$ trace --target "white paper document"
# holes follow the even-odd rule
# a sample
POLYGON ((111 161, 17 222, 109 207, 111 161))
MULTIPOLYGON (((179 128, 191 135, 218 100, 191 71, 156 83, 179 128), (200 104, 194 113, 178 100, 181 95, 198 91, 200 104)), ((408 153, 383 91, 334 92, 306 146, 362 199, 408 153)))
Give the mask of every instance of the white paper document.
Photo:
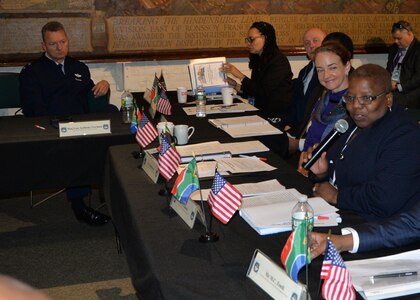
POLYGON ((230 157, 232 153, 232 155, 241 154, 245 154, 261 152, 270 151, 267 147, 259 141, 253 141, 230 143, 221 143, 216 141, 180 146, 175 147, 181 156, 181 163, 189 162, 195 154, 197 161, 207 160, 211 160, 220 157, 230 157))
POLYGON ((207 120, 214 126, 223 130, 227 133, 234 138, 245 137, 260 136, 267 135, 280 134, 283 132, 270 124, 269 121, 262 118, 256 115, 251 116, 246 116, 226 118, 211 119, 207 120))
POLYGON ((276 168, 257 158, 251 157, 246 158, 242 157, 233 157, 229 158, 217 158, 215 159, 218 164, 223 170, 227 170, 230 174, 247 173, 255 172, 270 171, 275 170, 276 168))
MULTIPOLYGON (((237 184, 233 186, 245 197, 274 193, 285 189, 285 187, 276 180, 274 178, 273 180, 269 180, 261 182, 255 183, 251 183, 237 184)), ((190 195, 191 199, 197 201, 201 200, 199 191, 194 191, 191 196, 190 195)), ((202 193, 204 200, 207 200, 208 194, 210 193, 210 189, 202 189, 202 193)))
MULTIPOLYGON (((291 230, 291 212, 293 208, 302 194, 295 189, 285 189, 287 190, 277 192, 243 199, 242 206, 240 210, 241 217, 255 230, 261 235, 277 233, 291 230)), ((332 226, 337 225, 337 213, 338 209, 330 205, 323 199, 319 197, 314 197, 307 200, 314 210, 314 226, 332 226)))
POLYGON ((377 258, 352 261, 346 261, 345 264, 350 273, 352 281, 356 289, 364 299, 372 300, 375 299, 382 299, 420 293, 420 249, 399 254, 377 258), (412 272, 417 272, 417 275, 405 276, 393 276, 393 274, 409 274, 412 272), (386 278, 374 278, 378 276, 386 278), (389 276, 387 279, 385 275, 389 276))
MULTIPOLYGON (((211 178, 215 176, 215 171, 217 163, 216 161, 212 160, 210 161, 203 161, 197 162, 198 175, 200 179, 203 178, 211 178)), ((225 176, 226 175, 230 175, 228 174, 230 173, 223 169, 223 166, 218 166, 218 171, 221 175, 225 176)), ((182 164, 178 166, 177 172, 178 174, 184 169, 186 168, 188 164, 182 164)))
POLYGON ((225 81, 226 75, 220 71, 226 61, 226 57, 217 57, 213 58, 209 58, 197 59, 190 60, 189 69, 191 81, 192 88, 194 93, 199 85, 202 85, 205 89, 207 93, 216 93, 220 92, 222 87, 228 86, 227 82, 225 81))
MULTIPOLYGON (((215 104, 206 105, 206 114, 208 115, 213 114, 234 113, 239 113, 249 111, 255 111, 259 110, 255 107, 247 103, 235 103, 231 105, 215 104)), ((194 106, 191 106, 187 107, 183 107, 183 109, 187 115, 195 115, 196 113, 196 107, 194 106)))

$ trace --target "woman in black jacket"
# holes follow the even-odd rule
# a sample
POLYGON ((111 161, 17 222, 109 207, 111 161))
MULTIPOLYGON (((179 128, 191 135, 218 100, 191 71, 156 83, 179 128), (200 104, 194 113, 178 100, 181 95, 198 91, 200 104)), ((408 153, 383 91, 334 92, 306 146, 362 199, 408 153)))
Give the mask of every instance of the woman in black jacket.
POLYGON ((228 77, 228 83, 234 87, 243 98, 255 98, 255 105, 265 117, 272 119, 280 118, 284 116, 292 97, 292 74, 290 65, 288 59, 280 50, 277 44, 275 30, 271 24, 264 22, 254 22, 251 27, 245 40, 250 53, 249 67, 252 71, 251 78, 246 77, 243 73, 230 63, 226 63, 222 69, 222 71, 237 78, 240 82, 228 77))

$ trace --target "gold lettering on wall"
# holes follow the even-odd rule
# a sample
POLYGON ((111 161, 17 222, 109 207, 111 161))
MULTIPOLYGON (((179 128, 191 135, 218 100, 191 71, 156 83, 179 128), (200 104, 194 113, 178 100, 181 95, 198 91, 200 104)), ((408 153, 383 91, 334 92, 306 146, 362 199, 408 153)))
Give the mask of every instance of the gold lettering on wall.
POLYGON ((113 52, 143 50, 167 50, 205 48, 230 48, 245 47, 244 39, 251 24, 255 21, 263 20, 271 23, 275 27, 279 45, 285 47, 302 46, 302 36, 307 29, 313 27, 320 27, 327 32, 341 31, 346 33, 352 38, 355 45, 363 46, 373 41, 377 43, 392 43, 391 28, 393 23, 400 19, 408 20, 415 28, 420 29, 420 14, 411 15, 367 14, 330 14, 292 15, 276 14, 274 15, 226 15, 204 16, 127 16, 111 17, 106 20, 108 31, 108 51, 113 52))

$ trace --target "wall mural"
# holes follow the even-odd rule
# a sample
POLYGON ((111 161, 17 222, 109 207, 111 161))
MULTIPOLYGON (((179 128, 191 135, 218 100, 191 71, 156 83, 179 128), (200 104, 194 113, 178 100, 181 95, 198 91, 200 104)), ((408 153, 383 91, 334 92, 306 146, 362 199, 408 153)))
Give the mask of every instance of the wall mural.
POLYGON ((139 54, 147 52, 208 51, 219 49, 241 49, 245 47, 244 38, 252 22, 262 20, 272 23, 276 29, 280 46, 284 51, 302 50, 302 35, 307 28, 316 26, 322 28, 327 32, 342 31, 351 36, 357 48, 366 50, 392 43, 390 31, 392 24, 401 19, 409 21, 420 33, 420 6, 417 0, 306 0, 273 1, 265 0, 244 1, 238 0, 95 0, 20 0, 0 0, 0 58, 3 63, 10 57, 41 52, 40 44, 41 40, 40 29, 48 21, 57 20, 63 23, 70 37, 72 53, 105 54, 139 54))

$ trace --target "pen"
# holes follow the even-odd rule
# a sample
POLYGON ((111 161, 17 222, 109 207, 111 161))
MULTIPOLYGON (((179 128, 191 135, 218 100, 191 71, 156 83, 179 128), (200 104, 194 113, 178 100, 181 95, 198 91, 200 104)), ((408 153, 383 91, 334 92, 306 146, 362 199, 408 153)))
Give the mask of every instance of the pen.
POLYGON ((35 127, 42 130, 46 130, 46 128, 36 124, 33 126, 35 127))
POLYGON ((405 272, 391 273, 375 275, 371 276, 372 279, 388 278, 399 277, 414 276, 418 274, 418 272, 416 271, 407 271, 409 272, 405 272))

